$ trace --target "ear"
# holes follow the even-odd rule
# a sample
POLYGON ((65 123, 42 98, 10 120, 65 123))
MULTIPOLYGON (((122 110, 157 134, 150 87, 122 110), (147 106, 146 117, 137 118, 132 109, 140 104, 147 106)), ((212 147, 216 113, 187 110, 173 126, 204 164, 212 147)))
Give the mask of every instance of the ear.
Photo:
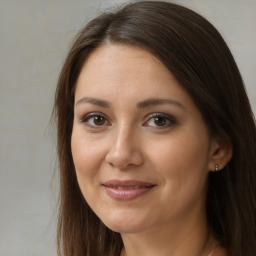
POLYGON ((228 163, 231 159, 233 155, 233 147, 231 142, 229 141, 231 140, 225 140, 222 138, 218 138, 213 138, 211 144, 210 153, 210 157, 208 169, 211 171, 215 171, 216 169, 216 164, 218 167, 217 169, 220 170, 224 168, 228 163))

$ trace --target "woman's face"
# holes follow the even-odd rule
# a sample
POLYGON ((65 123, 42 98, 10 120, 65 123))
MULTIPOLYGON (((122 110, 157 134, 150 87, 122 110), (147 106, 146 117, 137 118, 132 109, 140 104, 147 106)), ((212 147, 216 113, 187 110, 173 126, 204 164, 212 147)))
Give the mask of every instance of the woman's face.
POLYGON ((161 62, 145 50, 136 47, 115 45, 105 45, 95 50, 87 60, 82 69, 78 79, 75 94, 74 119, 72 137, 72 153, 79 185, 83 195, 89 205, 99 218, 112 230, 123 233, 136 233, 160 227, 166 227, 204 216, 207 176, 209 170, 214 168, 212 143, 206 126, 199 111, 190 97, 161 62))

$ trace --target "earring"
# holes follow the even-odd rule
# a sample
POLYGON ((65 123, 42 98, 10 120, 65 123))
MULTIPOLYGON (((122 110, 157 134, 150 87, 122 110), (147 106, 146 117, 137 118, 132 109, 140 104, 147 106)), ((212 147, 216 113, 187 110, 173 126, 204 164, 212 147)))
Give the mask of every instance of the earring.
POLYGON ((215 166, 215 172, 218 172, 219 165, 217 163, 215 166))

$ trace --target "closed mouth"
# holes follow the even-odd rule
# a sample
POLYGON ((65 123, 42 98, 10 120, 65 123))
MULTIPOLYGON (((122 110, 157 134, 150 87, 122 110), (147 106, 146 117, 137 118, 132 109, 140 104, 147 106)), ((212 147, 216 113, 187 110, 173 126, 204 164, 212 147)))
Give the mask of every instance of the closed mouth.
POLYGON ((104 186, 107 193, 111 198, 124 201, 129 200, 135 199, 150 191, 150 190, 156 186, 155 184, 144 182, 132 180, 123 181, 117 180, 112 180, 102 184, 104 186))
POLYGON ((147 188, 152 186, 108 186, 116 189, 121 189, 119 190, 124 189, 134 189, 147 188))
POLYGON ((106 182, 105 182, 102 184, 103 186, 119 188, 128 189, 134 189, 142 187, 148 187, 155 186, 155 184, 147 182, 134 180, 110 180, 106 182))

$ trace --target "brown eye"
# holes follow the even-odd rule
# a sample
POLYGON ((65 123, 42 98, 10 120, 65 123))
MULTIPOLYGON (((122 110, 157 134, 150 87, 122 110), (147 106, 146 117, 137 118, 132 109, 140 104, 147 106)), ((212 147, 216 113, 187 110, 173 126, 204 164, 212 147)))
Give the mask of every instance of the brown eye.
POLYGON ((167 122, 166 118, 161 116, 157 116, 159 117, 155 117, 153 118, 153 122, 154 122, 156 126, 165 126, 167 122))
POLYGON ((96 116, 92 117, 93 120, 92 121, 95 125, 100 126, 104 125, 106 121, 104 117, 100 116, 96 116))
POLYGON ((147 126, 152 127, 158 129, 162 129, 167 128, 174 124, 176 124, 176 122, 175 118, 166 114, 162 113, 155 113, 151 115, 150 115, 148 120, 145 124, 144 122, 144 126, 147 126))
POLYGON ((109 125, 109 123, 105 117, 103 115, 91 113, 91 114, 86 115, 81 121, 83 123, 89 127, 92 128, 97 128, 107 125, 109 125))

